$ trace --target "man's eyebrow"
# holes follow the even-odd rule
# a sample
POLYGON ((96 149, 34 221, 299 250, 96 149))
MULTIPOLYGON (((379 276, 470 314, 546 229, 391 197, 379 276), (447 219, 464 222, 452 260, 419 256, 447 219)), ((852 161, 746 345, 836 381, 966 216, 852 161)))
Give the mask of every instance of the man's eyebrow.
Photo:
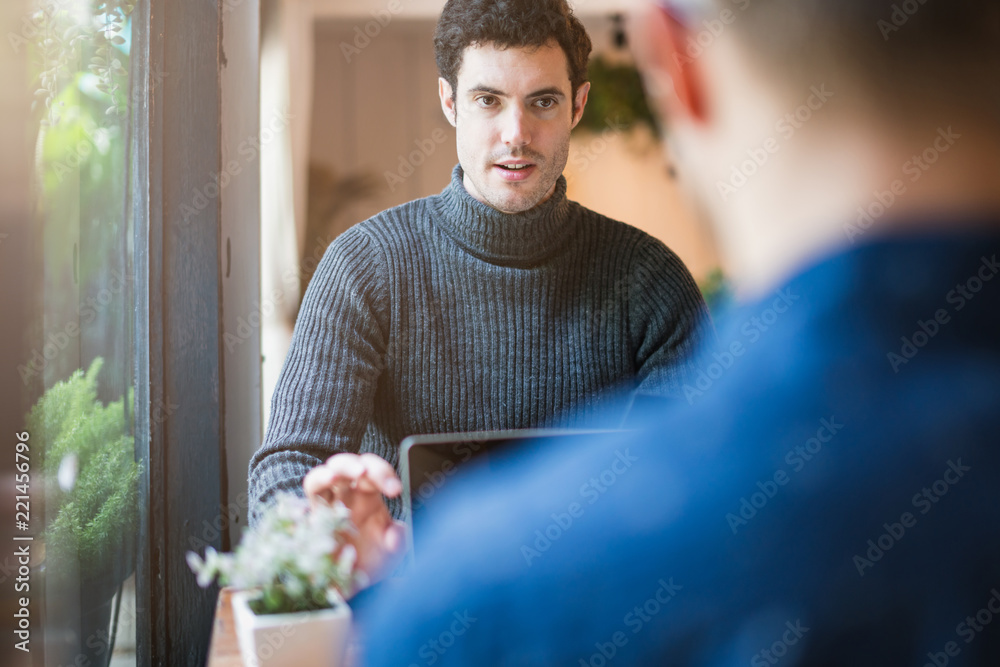
POLYGON ((471 86, 468 92, 471 94, 476 93, 485 93, 493 95, 500 97, 506 97, 507 94, 497 89, 484 85, 471 86))
MULTIPOLYGON (((534 98, 548 95, 563 98, 567 95, 557 87, 548 87, 533 92, 527 95, 528 98, 534 98)), ((499 97, 508 97, 507 93, 485 85, 477 85, 469 89, 469 94, 481 93, 485 93, 499 97)))
POLYGON ((548 87, 534 92, 528 95, 529 98, 532 98, 544 96, 550 96, 565 97, 565 93, 557 87, 548 87))

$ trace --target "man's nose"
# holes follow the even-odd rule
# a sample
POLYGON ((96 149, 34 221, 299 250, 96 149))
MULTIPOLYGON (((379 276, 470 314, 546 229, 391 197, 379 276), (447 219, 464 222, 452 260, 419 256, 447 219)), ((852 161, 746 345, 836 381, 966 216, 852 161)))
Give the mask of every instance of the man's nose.
POLYGON ((524 146, 530 143, 531 139, 530 126, 530 117, 520 105, 512 105, 507 111, 503 120, 502 139, 505 144, 511 146, 524 146))

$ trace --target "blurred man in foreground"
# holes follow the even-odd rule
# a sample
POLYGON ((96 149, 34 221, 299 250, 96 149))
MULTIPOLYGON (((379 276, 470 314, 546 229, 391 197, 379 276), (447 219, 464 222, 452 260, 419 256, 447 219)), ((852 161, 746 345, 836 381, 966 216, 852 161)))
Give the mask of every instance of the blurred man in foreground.
POLYGON ((823 0, 706 0, 656 6, 641 24, 644 69, 682 176, 717 227, 746 303, 719 326, 721 350, 704 358, 698 381, 685 389, 694 409, 649 415, 646 429, 573 454, 545 451, 510 478, 468 478, 438 521, 434 540, 402 586, 384 592, 364 617, 369 664, 664 665, 1000 665, 1000 317, 1000 102, 996 74, 1000 65, 1000 8, 986 1, 906 2, 823 0))

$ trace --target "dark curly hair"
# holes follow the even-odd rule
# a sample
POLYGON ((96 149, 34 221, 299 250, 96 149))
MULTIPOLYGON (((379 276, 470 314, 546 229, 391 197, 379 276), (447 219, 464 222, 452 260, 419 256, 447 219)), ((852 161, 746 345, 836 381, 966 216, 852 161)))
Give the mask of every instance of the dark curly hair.
POLYGON ((471 45, 493 44, 499 48, 522 47, 541 47, 553 40, 557 42, 567 56, 570 81, 574 98, 578 88, 587 81, 587 65, 592 46, 591 41, 580 21, 574 16, 566 0, 448 0, 437 24, 434 39, 436 63, 440 74, 451 86, 454 96, 457 90, 457 76, 462 64, 464 50, 471 45))

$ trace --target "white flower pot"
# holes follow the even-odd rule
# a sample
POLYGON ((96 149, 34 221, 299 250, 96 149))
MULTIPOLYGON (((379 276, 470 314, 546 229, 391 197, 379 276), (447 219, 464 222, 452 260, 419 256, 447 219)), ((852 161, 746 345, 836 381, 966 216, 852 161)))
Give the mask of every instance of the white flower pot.
POLYGON ((287 666, 302 667, 336 667, 342 665, 349 640, 352 615, 349 607, 338 594, 332 591, 329 598, 337 603, 333 609, 285 614, 255 615, 247 602, 256 595, 256 591, 234 591, 232 598, 233 609, 240 649, 245 664, 251 667, 287 666))

